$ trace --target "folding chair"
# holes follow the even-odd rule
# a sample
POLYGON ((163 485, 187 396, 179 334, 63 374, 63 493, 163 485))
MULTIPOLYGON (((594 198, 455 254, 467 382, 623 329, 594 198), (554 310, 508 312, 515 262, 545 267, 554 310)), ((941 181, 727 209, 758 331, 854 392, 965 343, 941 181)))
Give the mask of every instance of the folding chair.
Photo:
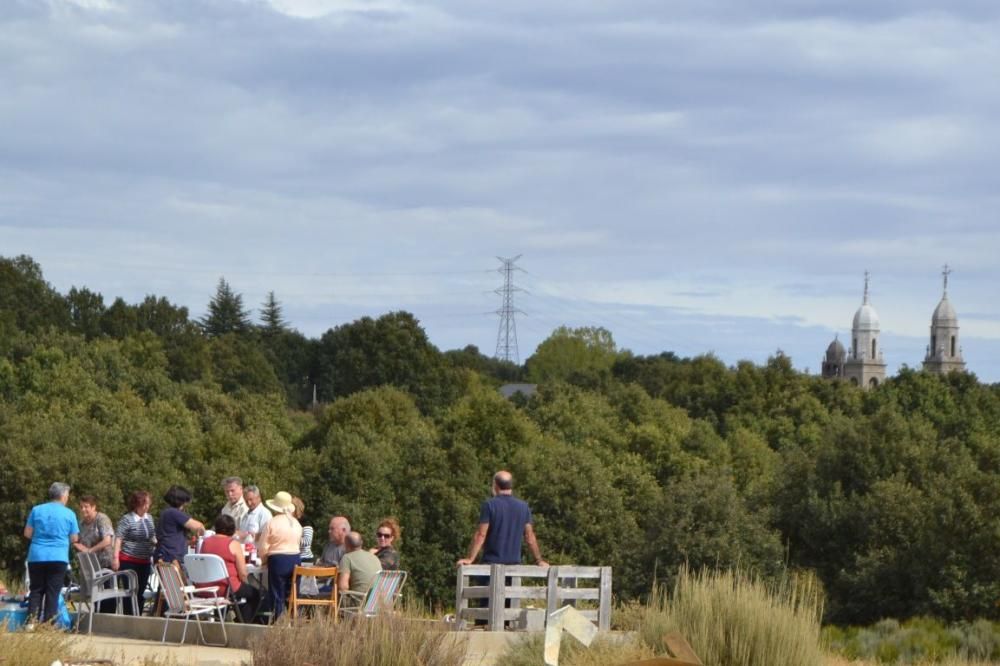
MULTIPOLYGON (((224 580, 228 580, 228 572, 225 562, 220 556, 212 554, 186 554, 184 560, 184 568, 191 583, 198 588, 197 592, 199 596, 204 596, 201 592, 213 589, 218 597, 218 587, 212 584, 224 580)), ((235 611, 237 606, 244 602, 234 597, 234 590, 227 584, 225 597, 229 602, 235 611)), ((240 612, 235 612, 236 619, 240 620, 240 612)))
MULTIPOLYGON (((88 607, 88 634, 92 633, 93 617, 100 602, 110 599, 116 599, 116 614, 122 614, 122 599, 131 599, 133 608, 137 608, 138 578, 135 572, 130 570, 116 572, 101 568, 97 554, 79 552, 77 558, 80 570, 79 589, 76 600, 88 607), (123 584, 120 588, 119 583, 123 584)), ((82 613, 77 612, 77 631, 82 620, 82 613)))
POLYGON ((340 614, 345 615, 355 615, 365 617, 372 617, 382 612, 391 611, 400 595, 408 574, 404 571, 391 571, 383 570, 377 574, 367 592, 363 594, 358 592, 345 591, 341 593, 340 614), (349 599, 354 604, 348 604, 349 599))
POLYGON ((289 603, 292 619, 298 617, 298 606, 324 606, 331 609, 332 616, 336 622, 338 608, 337 587, 336 583, 337 567, 314 567, 296 566, 293 571, 289 603), (319 578, 332 577, 331 591, 328 597, 321 594, 303 594, 299 592, 300 577, 308 577, 319 578))
POLYGON ((224 615, 230 604, 227 599, 218 597, 216 587, 200 588, 186 584, 183 573, 176 562, 172 563, 159 562, 155 565, 160 581, 162 596, 166 602, 164 629, 161 643, 165 642, 170 617, 184 617, 184 625, 180 643, 184 643, 190 618, 194 616, 198 625, 200 639, 203 644, 224 647, 228 644, 224 615), (201 619, 203 615, 211 616, 217 614, 223 637, 223 644, 211 643, 205 640, 201 619), (198 592, 211 594, 211 597, 199 597, 198 592))

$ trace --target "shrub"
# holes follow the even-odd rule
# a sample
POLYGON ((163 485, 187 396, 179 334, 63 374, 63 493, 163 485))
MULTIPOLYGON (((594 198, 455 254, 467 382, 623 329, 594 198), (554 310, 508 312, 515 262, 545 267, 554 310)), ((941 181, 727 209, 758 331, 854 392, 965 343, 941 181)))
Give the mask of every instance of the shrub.
POLYGON ((56 660, 66 659, 71 653, 70 646, 70 637, 62 631, 45 626, 40 626, 34 632, 16 631, 9 631, 6 623, 0 623, 0 664, 6 664, 11 655, 16 655, 16 665, 21 666, 49 666, 56 660))
POLYGON ((902 623, 892 619, 882 620, 868 628, 851 627, 847 628, 828 627, 823 630, 823 643, 833 652, 851 659, 873 659, 881 663, 897 664, 950 663, 957 664, 981 661, 989 663, 1000 658, 1000 627, 986 620, 978 620, 972 623, 961 623, 947 627, 938 620, 931 618, 914 618, 902 623))
POLYGON ((288 617, 273 627, 266 635, 254 640, 251 645, 254 666, 284 666, 358 664, 369 666, 462 666, 465 656, 465 644, 454 641, 452 636, 441 626, 393 615, 386 615, 373 618, 356 618, 336 624, 323 617, 310 621, 292 621, 288 617))
POLYGON ((705 569, 696 574, 682 566, 678 574, 672 595, 659 591, 653 595, 648 613, 641 627, 642 640, 660 654, 667 654, 663 638, 669 632, 678 632, 685 637, 704 663, 716 666, 818 666, 823 660, 819 642, 822 610, 822 592, 816 578, 811 575, 788 575, 774 583, 766 583, 749 572, 738 570, 715 572, 705 569))
MULTIPOLYGON (((560 648, 559 662, 561 666, 604 666, 608 664, 617 664, 651 658, 655 656, 651 648, 635 640, 612 640, 606 637, 598 637, 589 647, 585 647, 574 639, 564 635, 560 648)), ((532 634, 514 644, 498 659, 497 663, 506 666, 543 666, 544 636, 540 634, 532 634)))

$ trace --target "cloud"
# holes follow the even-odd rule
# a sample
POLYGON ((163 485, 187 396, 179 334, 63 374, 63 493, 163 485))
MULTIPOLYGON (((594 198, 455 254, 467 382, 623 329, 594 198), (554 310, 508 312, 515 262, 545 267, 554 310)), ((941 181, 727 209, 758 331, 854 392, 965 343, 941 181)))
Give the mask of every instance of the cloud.
MULTIPOLYGON (((828 3, 785 0, 578 3, 358 0, 17 1, 0 4, 0 239, 7 254, 32 253, 59 286, 84 283, 131 299, 156 290, 200 311, 222 273, 257 301, 272 287, 315 333, 354 314, 392 307, 428 308, 431 338, 491 346, 495 256, 525 255, 521 263, 555 311, 573 301, 592 319, 608 302, 630 307, 620 323, 649 351, 666 339, 645 327, 663 314, 708 318, 739 340, 757 339, 755 357, 812 326, 821 330, 820 352, 830 331, 843 331, 859 301, 861 273, 869 267, 886 331, 920 339, 939 293, 937 267, 953 262, 955 303, 971 337, 1000 337, 995 322, 962 313, 990 311, 995 290, 998 206, 993 161, 1000 144, 1000 93, 989 83, 1000 63, 1000 5, 977 0, 942 8, 930 0, 828 3)), ((524 333, 543 337, 550 322, 537 317, 524 333)), ((730 349, 722 339, 705 335, 714 350, 730 349)))

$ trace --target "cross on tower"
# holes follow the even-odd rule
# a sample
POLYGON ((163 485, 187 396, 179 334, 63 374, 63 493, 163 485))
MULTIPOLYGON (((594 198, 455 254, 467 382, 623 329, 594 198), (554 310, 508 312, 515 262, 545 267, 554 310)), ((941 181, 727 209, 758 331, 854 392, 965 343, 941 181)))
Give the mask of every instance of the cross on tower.
POLYGON ((943 282, 944 294, 947 295, 948 279, 949 275, 953 272, 947 264, 945 264, 942 272, 943 278, 943 282))
POLYGON ((870 273, 867 269, 864 274, 864 292, 863 303, 868 305, 869 301, 869 287, 870 273))

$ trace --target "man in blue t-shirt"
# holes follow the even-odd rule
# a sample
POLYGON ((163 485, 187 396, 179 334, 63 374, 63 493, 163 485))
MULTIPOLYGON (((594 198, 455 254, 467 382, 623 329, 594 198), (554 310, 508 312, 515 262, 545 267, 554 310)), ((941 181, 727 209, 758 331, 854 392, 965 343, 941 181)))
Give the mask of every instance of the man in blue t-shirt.
POLYGON ((484 502, 481 506, 478 528, 474 534, 467 558, 458 560, 458 566, 473 564, 481 549, 483 552, 483 564, 521 564, 522 538, 526 542, 537 565, 547 567, 548 563, 542 559, 534 531, 531 511, 527 503, 514 497, 512 493, 513 482, 512 475, 506 471, 499 471, 493 476, 492 498, 484 502))

